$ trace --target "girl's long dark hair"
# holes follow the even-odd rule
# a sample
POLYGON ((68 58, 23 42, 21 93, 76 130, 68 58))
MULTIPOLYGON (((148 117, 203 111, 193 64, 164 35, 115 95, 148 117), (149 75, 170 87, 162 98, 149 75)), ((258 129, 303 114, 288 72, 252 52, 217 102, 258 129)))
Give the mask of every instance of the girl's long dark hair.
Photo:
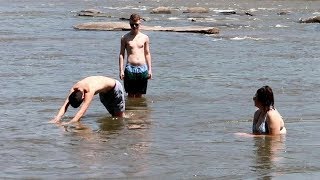
POLYGON ((272 87, 266 86, 265 86, 261 87, 261 88, 257 90, 256 96, 259 102, 268 110, 271 108, 274 109, 274 97, 273 92, 271 88, 272 87))

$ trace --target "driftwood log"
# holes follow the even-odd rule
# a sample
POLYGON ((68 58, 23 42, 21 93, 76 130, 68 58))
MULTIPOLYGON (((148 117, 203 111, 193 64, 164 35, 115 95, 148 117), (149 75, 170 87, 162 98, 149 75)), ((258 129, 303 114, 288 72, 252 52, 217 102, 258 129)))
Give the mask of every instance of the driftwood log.
POLYGON ((310 17, 305 19, 299 19, 299 22, 302 23, 320 23, 320 16, 312 16, 314 17, 310 17))
POLYGON ((152 9, 150 13, 153 14, 171 14, 172 12, 171 13, 171 8, 169 7, 158 7, 153 9, 152 9))
POLYGON ((85 10, 80 11, 77 15, 79 16, 83 16, 98 17, 112 17, 106 13, 104 13, 98 10, 94 9, 87 9, 85 10))
MULTIPOLYGON (((140 28, 141 30, 152 31, 158 31, 177 32, 194 33, 213 34, 217 34, 219 33, 219 29, 214 27, 192 26, 178 27, 171 27, 151 26, 141 26, 140 28)), ((128 23, 122 22, 91 22, 87 23, 84 23, 76 25, 73 26, 74 29, 81 30, 94 30, 115 31, 128 31, 131 29, 128 23)))

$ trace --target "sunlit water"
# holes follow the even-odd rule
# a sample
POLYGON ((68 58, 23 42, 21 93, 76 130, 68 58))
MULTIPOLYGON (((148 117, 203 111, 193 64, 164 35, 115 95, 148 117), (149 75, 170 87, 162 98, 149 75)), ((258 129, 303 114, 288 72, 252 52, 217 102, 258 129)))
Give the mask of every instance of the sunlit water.
MULTIPOLYGON (((1 27, 0 32, 1 56, 0 75, 1 99, 0 103, 1 125, 0 155, 1 179, 10 178, 19 179, 24 178, 65 179, 82 178, 177 179, 305 179, 317 179, 320 171, 319 154, 319 108, 320 28, 320 24, 300 24, 297 19, 319 15, 320 1, 222 1, 205 0, 201 1, 104 1, 92 0, 44 1, 0 0, 0 13, 1 27), (80 23, 98 21, 117 21, 121 17, 127 17, 134 11, 149 19, 144 25, 179 26, 198 25, 219 27, 220 35, 212 35, 160 32, 144 32, 150 36, 154 79, 149 82, 147 95, 141 100, 127 100, 127 113, 132 117, 125 119, 112 119, 96 97, 82 121, 81 126, 60 127, 47 123, 57 112, 73 83, 84 77, 92 75, 104 75, 118 79, 118 56, 121 36, 127 32, 115 31, 77 31, 71 27, 80 23), (247 138, 234 135, 238 132, 250 133, 252 116, 255 109, 252 100, 255 91, 263 85, 269 85, 274 89, 276 106, 285 119, 288 133, 285 137, 273 138, 247 138), (90 8, 98 9, 111 15, 109 17, 76 17, 78 11, 90 8), (184 14, 182 10, 194 6, 209 7, 209 14, 184 14), (164 15, 150 14, 151 9, 160 6, 169 6, 174 9, 174 13, 164 15), (255 16, 237 15, 222 15, 217 11, 229 9, 242 13, 246 11, 250 12, 255 16), (281 12, 289 12, 285 15, 277 15, 281 12)), ((76 110, 70 108, 66 115, 66 121, 75 114, 76 110)))

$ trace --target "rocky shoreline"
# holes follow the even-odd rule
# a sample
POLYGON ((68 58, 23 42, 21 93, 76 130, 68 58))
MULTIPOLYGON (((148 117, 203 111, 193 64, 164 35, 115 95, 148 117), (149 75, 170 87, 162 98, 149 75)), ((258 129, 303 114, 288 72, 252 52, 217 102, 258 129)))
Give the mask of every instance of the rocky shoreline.
MULTIPOLYGON (((207 34, 219 34, 220 30, 216 27, 200 26, 196 26, 190 25, 192 26, 174 27, 150 26, 142 26, 141 30, 154 31, 180 32, 198 33, 207 34)), ((74 29, 81 30, 96 30, 117 31, 126 31, 130 30, 130 26, 129 26, 128 22, 89 22, 85 23, 78 24, 73 26, 74 29)), ((208 9, 204 7, 189 7, 182 10, 169 7, 160 6, 150 10, 150 14, 170 14, 174 11, 179 11, 180 13, 184 13, 197 14, 193 17, 197 17, 200 14, 205 14, 210 13, 208 9)), ((101 17, 114 18, 104 12, 94 9, 81 10, 77 15, 80 16, 101 17)), ((218 11, 215 11, 219 14, 224 15, 237 15, 256 16, 250 12, 245 11, 243 12, 237 12, 233 10, 222 10, 218 11)), ((301 18, 296 22, 301 23, 320 23, 320 16, 315 16, 303 19, 301 18)), ((278 12, 277 15, 289 15, 291 12, 278 12)), ((127 18, 119 17, 119 21, 127 21, 127 18)), ((143 21, 148 21, 151 19, 148 17, 143 17, 143 21)), ((194 22, 198 19, 190 17, 191 21, 194 22)))
MULTIPOLYGON (((213 34, 218 34, 220 29, 213 27, 191 26, 179 27, 171 27, 151 26, 141 26, 140 30, 153 31, 158 31, 177 32, 192 33, 213 34)), ((74 29, 81 30, 96 30, 115 31, 129 31, 130 27, 128 23, 122 22, 87 22, 89 23, 84 23, 73 26, 74 29)))

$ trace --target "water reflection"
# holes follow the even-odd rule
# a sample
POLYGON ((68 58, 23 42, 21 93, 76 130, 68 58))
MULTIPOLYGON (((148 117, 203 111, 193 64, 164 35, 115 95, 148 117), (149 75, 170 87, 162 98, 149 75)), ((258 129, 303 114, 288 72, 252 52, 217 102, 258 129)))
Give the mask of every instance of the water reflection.
MULTIPOLYGON (((117 134, 125 128, 130 130, 137 129, 147 129, 151 122, 150 119, 150 110, 148 107, 147 99, 143 97, 141 98, 128 98, 126 101, 126 114, 125 118, 113 117, 107 116, 109 117, 103 117, 98 119, 97 122, 99 125, 99 129, 95 131, 105 134, 117 134)), ((68 132, 77 133, 81 136, 82 134, 86 134, 94 131, 90 127, 80 122, 65 126, 62 126, 64 131, 68 132)))
POLYGON ((101 132, 101 131, 109 134, 113 134, 117 133, 124 128, 124 119, 122 118, 109 117, 105 117, 98 120, 99 126, 99 130, 97 131, 101 132))
POLYGON ((151 111, 148 105, 148 99, 144 97, 140 98, 128 98, 126 102, 126 110, 127 118, 125 119, 126 127, 129 133, 132 138, 129 152, 131 157, 130 160, 133 160, 130 162, 124 162, 129 168, 125 171, 126 177, 131 177, 144 176, 150 173, 150 166, 149 162, 151 161, 149 155, 148 155, 150 150, 151 142, 150 132, 149 130, 151 122, 150 113, 151 111))
POLYGON ((132 130, 133 129, 144 129, 149 127, 147 126, 151 123, 150 118, 150 110, 148 106, 148 102, 146 98, 144 97, 140 98, 128 98, 126 102, 126 112, 127 118, 126 120, 128 129, 132 130))
POLYGON ((128 116, 125 118, 104 117, 97 120, 98 128, 95 130, 84 124, 80 123, 69 126, 65 128, 67 136, 72 144, 72 151, 68 152, 69 155, 78 162, 79 166, 83 169, 87 169, 100 167, 104 167, 104 174, 107 174, 110 178, 125 177, 139 177, 144 176, 150 173, 150 160, 149 153, 151 144, 150 131, 150 111, 146 98, 140 98, 138 99, 128 99, 126 113, 128 116))
POLYGON ((285 136, 266 136, 264 137, 256 137, 253 139, 255 148, 253 152, 255 156, 255 164, 253 168, 255 168, 253 170, 258 173, 258 175, 260 178, 268 180, 273 178, 274 176, 278 176, 279 171, 277 166, 282 159, 281 152, 285 151, 285 136))
POLYGON ((94 135, 92 128, 89 126, 80 122, 76 122, 76 123, 67 124, 63 125, 60 123, 54 124, 64 133, 62 133, 64 136, 63 141, 67 142, 69 140, 72 142, 85 140, 89 140, 88 141, 92 139, 94 135), (69 137, 70 139, 65 140, 65 137, 69 137))

